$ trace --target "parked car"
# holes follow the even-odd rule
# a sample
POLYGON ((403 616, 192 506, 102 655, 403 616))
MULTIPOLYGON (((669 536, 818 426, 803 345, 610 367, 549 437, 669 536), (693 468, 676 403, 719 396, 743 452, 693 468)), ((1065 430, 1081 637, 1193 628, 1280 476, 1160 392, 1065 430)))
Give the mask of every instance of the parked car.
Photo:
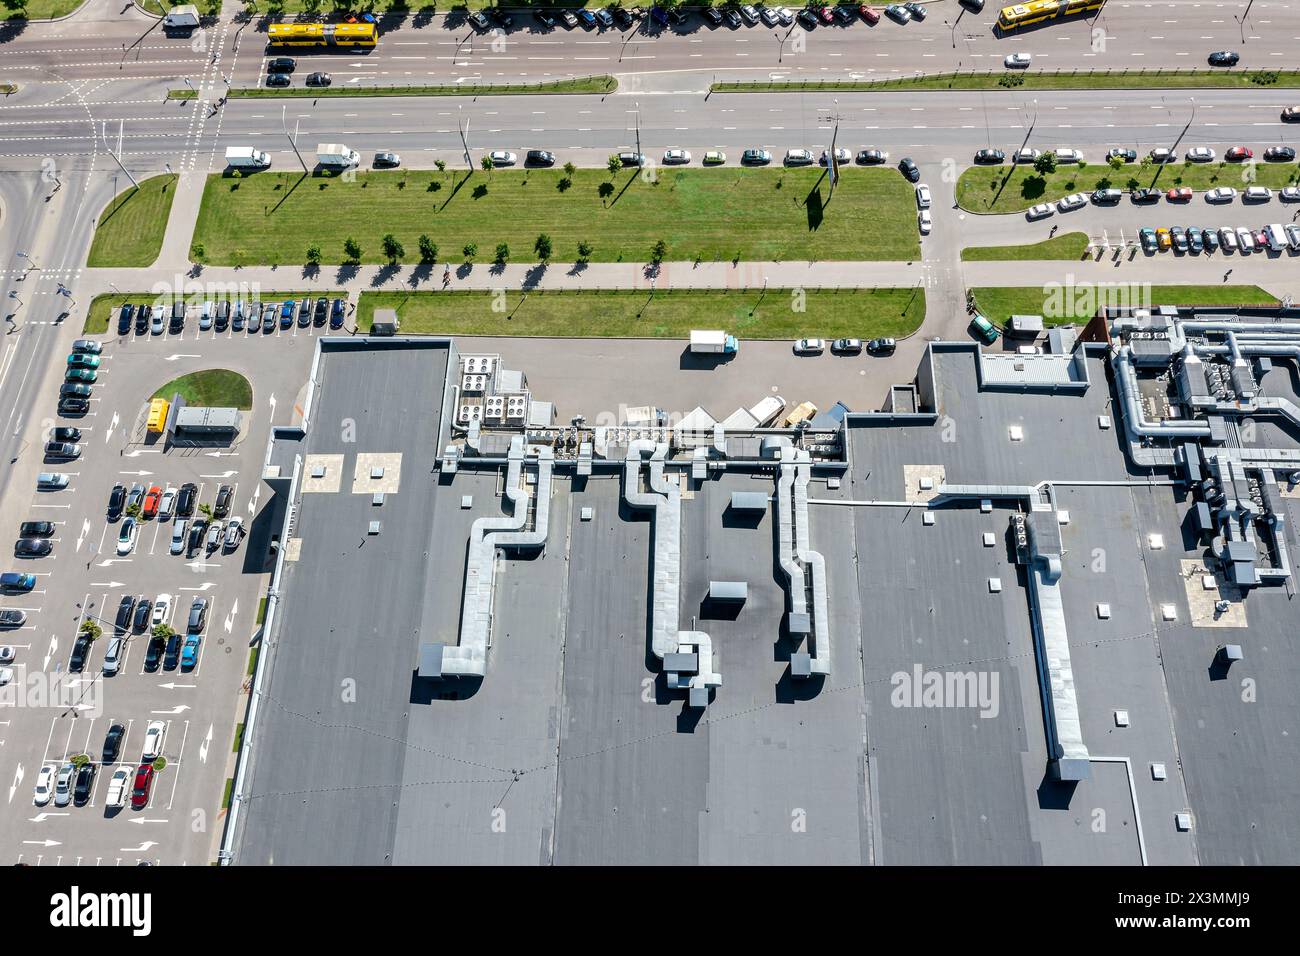
POLYGON ((1162 192, 1158 188, 1148 187, 1134 190, 1130 193, 1131 201, 1137 204, 1147 204, 1158 202, 1162 196, 1162 192))
POLYGON ((26 612, 20 609, 8 608, 0 609, 0 629, 8 629, 19 628, 25 625, 27 618, 26 612))
POLYGON ((146 728, 144 744, 142 754, 142 761, 150 762, 157 759, 161 755, 166 732, 166 723, 160 719, 149 722, 146 728))
POLYGON ((60 767, 55 778, 54 797, 54 806, 59 807, 67 806, 71 802, 76 770, 73 764, 67 763, 60 767))
POLYGON ((929 209, 923 209, 918 212, 918 230, 921 235, 930 235, 933 226, 932 215, 929 209))
POLYGON ((317 71, 308 75, 306 79, 306 85, 310 87, 329 87, 332 83, 332 75, 327 72, 321 72, 317 71))
POLYGON ((15 542, 15 556, 22 558, 33 558, 49 556, 52 552, 54 546, 50 540, 39 538, 22 538, 15 542))
POLYGON ((243 519, 239 517, 234 517, 227 523, 224 534, 223 547, 224 551, 230 552, 236 549, 244 534, 243 519))
POLYGON ((1091 200, 1094 204, 1101 205, 1112 205, 1117 203, 1123 198, 1123 191, 1117 188, 1101 188, 1094 191, 1091 195, 1091 200))
POLYGON ((124 806, 128 796, 132 771, 130 767, 122 766, 115 769, 110 778, 105 797, 105 806, 116 809, 124 806))
MULTIPOLYGON (((70 476, 66 474, 49 472, 38 473, 37 480, 37 489, 41 491, 50 491, 61 490, 69 486, 70 476)), ((78 454, 81 446, 68 446, 77 449, 78 454)))
POLYGON ((7 592, 27 592, 33 590, 37 580, 35 575, 29 573, 12 571, 0 573, 0 590, 7 592))
POLYGON ((153 604, 153 609, 150 622, 151 627, 168 623, 170 617, 171 607, 171 598, 170 594, 165 593, 157 596, 153 604))
POLYGON ((338 329, 344 324, 345 314, 345 299, 337 298, 332 301, 331 307, 330 320, 329 324, 331 329, 338 329))
POLYGON ((1209 65, 1213 66, 1230 67, 1238 64, 1240 57, 1238 53, 1230 51, 1217 51, 1210 54, 1208 58, 1209 65))
POLYGON ((53 796, 56 784, 56 768, 52 765, 46 764, 41 767, 37 774, 34 790, 34 796, 33 801, 35 806, 45 806, 49 804, 53 796))
POLYGON ((174 515, 178 493, 177 488, 169 485, 163 492, 159 502, 158 511, 158 519, 164 521, 169 519, 174 515))
POLYGON ((1033 206, 1026 211, 1026 218, 1031 221, 1048 217, 1054 214, 1055 210, 1053 206, 1049 203, 1041 203, 1033 206))
POLYGON ((75 779, 73 802, 75 806, 85 806, 90 800, 93 790, 97 767, 94 762, 87 762, 78 769, 75 779))
POLYGON ((141 509, 142 517, 147 520, 155 518, 157 515, 162 495, 162 488, 156 484, 149 487, 143 501, 141 509))
POLYGON ((219 519, 223 519, 229 515, 231 505, 233 496, 233 490, 231 486, 223 484, 219 488, 216 497, 213 509, 213 516, 219 519))
POLYGON ((785 166, 803 166, 810 165, 814 162, 812 154, 809 150, 802 148, 790 148, 786 153, 783 161, 785 166))
POLYGON ((269 88, 281 88, 291 86, 292 81, 290 75, 282 73, 272 73, 267 75, 265 82, 265 86, 269 88))
POLYGON ((1266 149, 1264 153, 1264 160, 1271 162, 1290 162, 1294 161, 1296 157, 1296 153, 1295 149, 1289 146, 1271 146, 1266 149))
POLYGON ((664 154, 662 161, 664 165, 682 165, 689 164, 691 160, 691 156, 690 152, 684 149, 669 149, 664 154))
POLYGON ((884 337, 880 337, 871 340, 866 344, 866 348, 869 354, 874 355, 886 355, 893 354, 896 348, 896 341, 892 338, 884 337))
POLYGON ((1125 164, 1136 162, 1137 154, 1135 150, 1117 147, 1108 151, 1106 155, 1107 161, 1117 158, 1121 159, 1125 164))
POLYGON ((920 209, 930 208, 932 201, 931 193, 927 184, 918 184, 915 189, 917 207, 920 209))
POLYGON ((1058 148, 1053 151, 1059 163, 1074 163, 1083 162, 1084 156, 1080 150, 1071 148, 1058 148))
POLYGON ((131 805, 133 809, 138 810, 144 809, 149 803, 150 794, 154 773, 152 764, 144 763, 139 766, 136 772, 131 793, 131 805))
POLYGON ((912 19, 912 15, 909 9, 902 5, 894 4, 890 4, 886 6, 884 11, 886 15, 900 24, 906 24, 912 19))
POLYGON ((1268 187, 1256 185, 1246 187, 1243 193, 1243 202, 1268 202, 1272 197, 1272 190, 1268 187))
POLYGON ((705 153, 702 158, 703 165, 708 166, 724 165, 727 160, 726 153, 718 150, 710 150, 705 153))
POLYGON ((920 173, 919 169, 913 160, 909 157, 905 157, 899 162, 898 167, 908 181, 914 183, 919 182, 920 173))
POLYGON ((209 604, 208 599, 202 596, 195 597, 191 606, 187 622, 187 633, 201 633, 205 628, 209 604))
POLYGON ((1026 68, 1030 65, 1032 57, 1030 53, 1011 53, 1006 56, 1004 60, 1004 66, 1009 69, 1021 69, 1026 68))
POLYGON ((91 650, 91 639, 86 636, 79 636, 74 640, 68 664, 68 671, 78 673, 83 671, 91 650))
POLYGON ((1229 161, 1243 161, 1253 158, 1253 151, 1247 147, 1238 145, 1229 148, 1225 154, 1225 159, 1229 161))
POLYGON ((506 167, 515 165, 517 161, 517 155, 511 151, 505 150, 494 150, 489 153, 489 157, 495 167, 506 167))
POLYGON ((375 168, 395 168, 400 166, 401 160, 399 154, 391 151, 382 151, 374 154, 372 165, 375 168))
POLYGON ((1237 194, 1236 188, 1231 187, 1221 186, 1207 190, 1204 197, 1207 202, 1214 203, 1221 203, 1230 202, 1234 200, 1237 194))
POLYGON ((180 517, 192 517, 197 503, 198 487, 193 483, 187 482, 180 487, 176 503, 176 515, 180 517))
POLYGON ((769 151, 755 148, 751 148, 743 151, 741 161, 742 165, 768 165, 771 161, 771 155, 769 151))
POLYGON ((1002 163, 1005 159, 1005 153, 999 149, 985 147, 977 151, 975 155, 975 163, 983 165, 994 165, 1002 163))
POLYGON ((864 165, 877 165, 884 164, 888 159, 888 152, 877 149, 864 149, 859 151, 856 157, 856 163, 864 165))
POLYGON ((166 645, 166 638, 159 635, 153 635, 147 645, 144 667, 146 672, 153 672, 158 670, 164 654, 166 645))
POLYGON ((132 629, 136 632, 143 632, 150 624, 153 608, 153 600, 142 594, 137 601, 133 616, 132 629))
POLYGON ((975 336, 986 344, 991 344, 997 340, 999 333, 996 327, 984 317, 977 312, 968 326, 975 336))
POLYGON ((197 664, 198 656, 202 641, 202 634, 189 634, 184 639, 180 656, 180 666, 182 670, 193 670, 197 664))
POLYGON ((832 352, 836 354, 859 354, 863 349, 863 344, 861 340, 856 338, 840 338, 833 341, 830 347, 832 352))
POLYGON ((525 158, 525 166, 552 167, 556 161, 553 153, 546 150, 535 149, 527 151, 525 158))
MULTIPOLYGON (((852 154, 848 149, 842 148, 835 148, 835 159, 838 165, 845 165, 852 162, 852 154)), ((824 167, 828 165, 830 158, 829 151, 823 150, 819 157, 819 164, 824 167)))
POLYGON ((128 517, 122 522, 116 549, 118 556, 125 556, 130 554, 134 548, 138 532, 136 519, 128 517))
POLYGON ((135 603, 135 598, 130 595, 124 595, 120 600, 115 619, 115 631, 120 632, 124 632, 128 630, 134 615, 135 603))
POLYGON ((1213 162, 1216 156, 1214 149, 1204 146, 1199 146, 1191 148, 1187 151, 1186 158, 1187 162, 1196 162, 1200 163, 1213 162))
POLYGON ((794 341, 794 353, 800 355, 816 355, 820 354, 824 351, 825 345, 824 341, 818 338, 805 338, 794 341))
POLYGON ((1166 197, 1169 202, 1188 202, 1192 199, 1193 191, 1188 187, 1176 187, 1168 189, 1166 197))
POLYGON ((1026 147, 1016 151, 1012 157, 1013 164, 1031 164, 1037 161, 1041 154, 1041 150, 1031 147, 1026 147))

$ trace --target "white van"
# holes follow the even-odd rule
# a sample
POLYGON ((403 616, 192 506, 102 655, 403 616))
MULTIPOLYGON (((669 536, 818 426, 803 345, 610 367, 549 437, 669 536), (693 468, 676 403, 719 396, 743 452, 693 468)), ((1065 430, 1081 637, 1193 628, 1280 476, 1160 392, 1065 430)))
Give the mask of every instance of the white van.
POLYGON ((225 156, 227 167, 239 169, 249 168, 254 169, 266 169, 272 164, 268 153, 256 149, 252 147, 228 147, 225 156))
POLYGON ((117 673, 120 668, 122 660, 125 654, 125 638, 121 636, 114 636, 109 640, 105 654, 102 667, 105 676, 111 676, 117 673))
POLYGON ((1282 252, 1286 250, 1288 243, 1286 234, 1281 224, 1268 224, 1264 230, 1270 250, 1274 252, 1282 252))

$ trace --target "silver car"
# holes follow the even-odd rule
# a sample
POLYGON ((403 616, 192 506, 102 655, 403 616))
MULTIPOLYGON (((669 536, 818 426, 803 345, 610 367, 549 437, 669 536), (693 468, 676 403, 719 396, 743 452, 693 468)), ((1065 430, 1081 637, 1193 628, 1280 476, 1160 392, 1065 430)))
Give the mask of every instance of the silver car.
POLYGON ((60 807, 66 806, 71 802, 76 768, 69 763, 62 766, 58 772, 55 783, 54 804, 60 807))

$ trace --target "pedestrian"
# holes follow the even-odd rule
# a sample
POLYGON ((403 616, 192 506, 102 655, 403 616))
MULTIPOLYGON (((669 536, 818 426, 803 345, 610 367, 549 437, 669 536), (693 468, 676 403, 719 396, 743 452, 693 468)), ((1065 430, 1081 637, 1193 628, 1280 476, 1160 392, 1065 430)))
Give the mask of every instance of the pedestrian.
POLYGON ((1233 270, 1230 268, 1224 273, 1223 281, 1227 281, 1233 270))

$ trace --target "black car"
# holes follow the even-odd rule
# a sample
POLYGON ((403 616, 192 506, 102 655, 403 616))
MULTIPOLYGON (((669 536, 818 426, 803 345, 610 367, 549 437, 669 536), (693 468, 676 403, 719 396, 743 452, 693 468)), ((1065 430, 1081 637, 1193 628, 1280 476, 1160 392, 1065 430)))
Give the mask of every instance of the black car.
POLYGON ((228 300, 223 300, 217 303, 215 322, 215 329, 219 332, 225 331, 229 327, 230 313, 230 304, 228 300))
POLYGON ((974 158, 976 163, 981 164, 992 165, 1001 164, 1005 159, 1005 154, 1002 150, 991 148, 984 148, 977 151, 974 158))
POLYGON ((723 20, 722 14, 714 7, 710 6, 705 6, 702 10, 703 16, 714 26, 718 26, 722 24, 723 20))
POLYGON ((890 338, 877 338, 869 341, 866 346, 868 352, 873 355, 886 355, 893 354, 896 348, 896 343, 894 339, 890 338))
POLYGON ((343 326, 345 318, 345 300, 336 297, 331 304, 330 323, 330 329, 336 329, 343 326))
POLYGON ((1153 188, 1141 188, 1132 191, 1130 195, 1131 201, 1138 204, 1147 204, 1159 202, 1162 195, 1161 189, 1153 188))
POLYGON ((277 57, 268 61, 267 66, 267 71, 273 73, 292 73, 296 68, 296 61, 290 57, 277 57))
POLYGON ((166 638, 155 634, 150 639, 147 646, 144 664, 145 671, 150 672, 156 671, 159 667, 166 647, 166 638))
POLYGON ((312 72, 306 79, 306 85, 310 87, 329 87, 332 83, 332 77, 330 73, 324 72, 312 72))
POLYGON ((311 299, 305 298, 298 303, 297 320, 298 327, 308 327, 311 322, 311 299))
POLYGON ((178 299, 173 303, 169 323, 169 332, 176 334, 183 331, 185 319, 186 309, 184 302, 178 299))
POLYGON ((120 308, 118 320, 118 335, 124 335, 130 332, 135 313, 135 307, 129 303, 125 303, 120 308))
POLYGON ((195 510, 198 488, 194 483, 186 483, 181 486, 178 495, 176 505, 176 514, 181 517, 191 517, 195 510))
POLYGON ((79 428, 68 426, 56 427, 52 430, 50 437, 52 441, 59 442, 68 442, 75 443, 81 441, 83 433, 79 428))
POLYGON ((88 637, 80 636, 75 640, 69 660, 69 670, 73 672, 80 672, 83 670, 89 654, 91 641, 88 637))
POLYGON ((1238 53, 1230 51, 1218 51, 1210 54, 1208 58, 1209 64, 1213 66, 1224 66, 1228 67, 1235 66, 1239 61, 1240 57, 1238 53))
POLYGON ((40 557, 47 556, 52 552, 53 546, 51 540, 40 538, 20 538, 15 545, 15 557, 40 557))
POLYGON ((959 5, 973 13, 982 13, 985 0, 959 0, 959 5))
POLYGON ((526 153, 525 160, 525 166, 535 166, 550 167, 554 165, 555 161, 555 157, 550 151, 542 150, 530 150, 526 153))
POLYGON ((923 4, 915 2, 903 3, 903 7, 910 12, 913 18, 920 22, 925 20, 927 13, 925 6, 923 4))
POLYGON ((919 181, 920 177, 920 173, 919 169, 912 159, 908 157, 904 157, 897 166, 908 181, 915 183, 919 181))
POLYGON ((27 521, 20 524, 19 534, 23 537, 36 537, 41 538, 50 537, 55 533, 56 527, 52 522, 46 521, 27 521))
POLYGON ((173 670, 177 667, 182 643, 182 639, 180 635, 174 632, 168 636, 163 657, 163 668, 166 670, 173 670))
POLYGON ((635 21, 630 12, 623 8, 618 6, 610 6, 609 11, 622 29, 626 29, 632 27, 635 21))
POLYGON ((102 763, 107 764, 116 763, 125 735, 125 728, 119 724, 114 724, 107 730, 102 749, 102 763))
POLYGON ((133 617, 132 627, 135 632, 143 632, 149 624, 152 615, 153 607, 153 601, 145 596, 141 596, 138 600, 133 617))
POLYGON ((74 443, 50 441, 46 443, 44 447, 44 451, 46 459, 69 459, 78 457, 80 452, 79 448, 74 443))
POLYGON ((504 30, 510 28, 513 24, 513 20, 505 10, 495 6, 488 9, 487 13, 492 22, 504 30))
POLYGON ((134 330, 136 334, 146 334, 149 329, 150 321, 152 317, 152 306, 145 304, 138 306, 135 315, 135 321, 134 330))
POLYGON ((91 386, 79 383, 64 383, 60 388, 60 397, 70 397, 89 398, 92 393, 91 386))
POLYGON ((327 319, 329 307, 329 300, 324 297, 319 297, 314 301, 313 314, 313 324, 318 327, 324 325, 327 319))
POLYGON ((201 634, 205 627, 208 610, 208 601, 205 597, 197 596, 192 603, 187 622, 187 634, 201 634))
POLYGON ((1294 148, 1287 146, 1272 146, 1265 150, 1263 156, 1266 161, 1279 162, 1290 162, 1296 159, 1296 152, 1294 148))
POLYGON ((818 17, 811 9, 805 8, 798 13, 797 18, 800 23, 807 29, 814 29, 818 24, 818 17))
POLYGON ((1108 151, 1107 156, 1108 161, 1114 158, 1120 158, 1125 163, 1134 163, 1137 159, 1137 155, 1136 150, 1121 148, 1116 147, 1108 151))
POLYGON ((123 512, 125 503, 126 491, 125 487, 120 484, 116 484, 110 493, 107 511, 108 520, 115 520, 121 516, 123 512))
POLYGON ((125 632, 130 627, 133 614, 135 610, 135 598, 129 595, 125 595, 120 600, 119 607, 115 619, 115 629, 119 632, 125 632))
POLYGON ((384 151, 376 153, 372 161, 373 168, 394 168, 400 165, 400 158, 398 154, 390 151, 384 151))
POLYGON ((187 543, 186 557, 191 556, 199 550, 202 546, 206 532, 207 522, 203 519, 197 519, 192 522, 187 543))
POLYGON ((81 766, 76 774, 73 801, 75 806, 84 806, 89 802, 93 789, 96 773, 96 765, 92 762, 87 762, 81 766))
POLYGON ((534 17, 537 22, 541 24, 544 29, 549 30, 553 29, 556 25, 556 20, 544 10, 539 9, 534 11, 534 17))
POLYGON ((72 415, 79 415, 88 412, 89 408, 89 400, 79 397, 63 397, 58 404, 58 413, 65 416, 72 415))
POLYGON ((886 159, 886 155, 882 150, 874 149, 865 149, 858 152, 856 158, 856 163, 864 165, 878 165, 884 163, 886 159))
POLYGON ((276 88, 289 87, 291 84, 291 78, 288 74, 282 73, 272 73, 267 75, 265 83, 266 87, 271 88, 276 88))
POLYGON ((833 10, 834 17, 843 25, 849 25, 855 22, 857 18, 856 11, 852 8, 844 6, 836 6, 833 10))

